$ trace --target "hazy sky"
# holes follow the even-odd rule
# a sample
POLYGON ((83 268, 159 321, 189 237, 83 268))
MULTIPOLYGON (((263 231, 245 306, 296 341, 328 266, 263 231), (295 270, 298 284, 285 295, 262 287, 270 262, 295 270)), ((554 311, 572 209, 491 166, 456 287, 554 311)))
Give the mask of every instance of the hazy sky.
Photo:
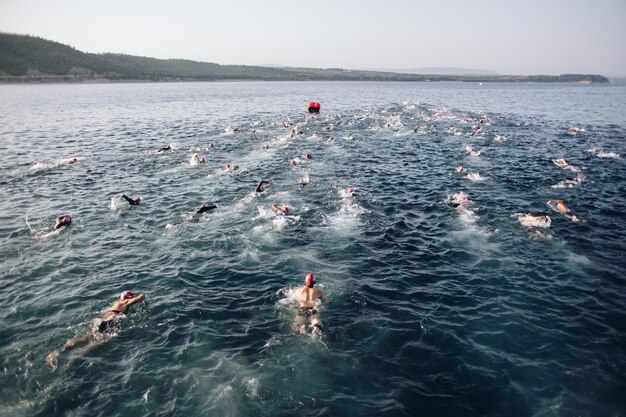
POLYGON ((161 58, 182 58, 224 64, 263 65, 268 64, 311 67, 372 68, 455 67, 493 70, 505 74, 537 74, 590 73, 626 76, 626 0, 386 0, 382 1, 324 0, 223 0, 172 0, 0 0, 0 31, 34 35, 67 44, 86 52, 112 52, 161 58))

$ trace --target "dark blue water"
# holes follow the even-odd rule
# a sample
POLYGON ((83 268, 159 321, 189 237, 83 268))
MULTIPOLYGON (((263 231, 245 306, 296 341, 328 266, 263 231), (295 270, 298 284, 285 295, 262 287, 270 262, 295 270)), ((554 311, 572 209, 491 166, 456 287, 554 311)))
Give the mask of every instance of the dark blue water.
POLYGON ((626 144, 626 88, 614 86, 560 85, 361 83, 185 83, 177 84, 45 85, 0 86, 0 371, 0 416, 250 416, 616 416, 626 414, 626 243, 626 144), (147 295, 99 349, 81 356, 78 350, 64 351, 48 365, 43 358, 89 329, 124 289, 147 295), (294 293, 308 272, 316 273, 319 287, 333 298, 319 310, 325 329, 322 338, 291 333, 296 309, 294 293), (517 217, 527 211, 552 217, 550 228, 523 226, 517 217), (110 198, 120 193, 142 197, 141 206, 112 210, 110 198), (582 221, 574 222, 545 205, 561 198, 582 221), (74 223, 60 234, 50 233, 56 215, 71 214, 74 223), (277 218, 269 208, 273 202, 290 206, 293 218, 277 218), (190 216, 202 202, 219 206, 193 223, 190 216), (320 116, 307 118, 305 106, 311 99, 323 104, 320 116), (266 192, 257 196, 253 191, 261 178, 273 180, 266 192), (565 157, 575 169, 561 169, 551 160, 565 157), (458 193, 466 193, 471 202, 454 208, 458 193), (207 159, 195 167, 188 163, 194 152, 207 159), (170 143, 175 150, 158 155, 153 151, 170 143), (238 171, 225 172, 225 164, 239 165, 238 171), (346 188, 354 187, 356 196, 346 199, 346 188), (289 137, 297 123, 304 133, 289 137))

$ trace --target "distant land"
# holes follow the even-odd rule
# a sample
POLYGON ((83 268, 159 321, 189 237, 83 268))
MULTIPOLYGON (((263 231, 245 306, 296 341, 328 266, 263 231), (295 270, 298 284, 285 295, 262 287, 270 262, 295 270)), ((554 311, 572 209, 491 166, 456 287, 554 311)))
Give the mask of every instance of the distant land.
POLYGON ((366 70, 375 71, 390 72, 399 73, 416 74, 429 75, 433 74, 442 75, 481 76, 487 75, 494 76, 502 75, 494 71, 481 69, 454 68, 450 67, 424 67, 422 68, 399 69, 385 68, 372 68, 366 70))
POLYGON ((0 82, 6 83, 23 82, 95 82, 118 81, 210 81, 237 80, 296 81, 322 80, 327 81, 402 81, 495 82, 553 82, 608 83, 608 79, 601 75, 586 74, 534 75, 529 76, 486 74, 433 74, 385 71, 353 70, 338 68, 304 68, 225 65, 181 59, 160 59, 111 53, 98 54, 82 52, 70 46, 36 37, 27 35, 0 33, 0 82))

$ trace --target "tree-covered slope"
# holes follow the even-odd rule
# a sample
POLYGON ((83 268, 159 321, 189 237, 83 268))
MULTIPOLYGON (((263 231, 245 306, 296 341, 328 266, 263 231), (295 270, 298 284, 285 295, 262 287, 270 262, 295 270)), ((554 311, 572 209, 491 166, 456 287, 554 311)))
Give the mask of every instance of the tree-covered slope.
POLYGON ((81 52, 72 47, 37 37, 4 33, 0 33, 0 81, 8 82, 17 81, 69 81, 92 80, 225 80, 233 79, 250 80, 359 80, 382 81, 458 81, 493 82, 609 82, 604 76, 572 74, 556 76, 469 76, 406 74, 391 72, 361 71, 346 70, 338 68, 323 69, 307 68, 281 68, 233 65, 224 65, 179 59, 160 59, 119 54, 97 54, 81 52))

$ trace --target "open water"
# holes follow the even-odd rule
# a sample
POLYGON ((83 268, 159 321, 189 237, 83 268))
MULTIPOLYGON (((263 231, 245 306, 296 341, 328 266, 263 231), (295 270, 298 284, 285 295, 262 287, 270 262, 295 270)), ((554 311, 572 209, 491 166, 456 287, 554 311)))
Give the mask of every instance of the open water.
POLYGON ((259 83, 0 85, 0 416, 617 416, 626 415, 626 144, 626 87, 593 85, 374 83, 259 83), (97 336, 108 342, 94 352, 64 351, 48 365, 44 359, 67 340, 88 332, 124 289, 147 295, 112 333, 97 336), (291 328, 296 308, 294 291, 311 271, 332 301, 318 308, 325 328, 322 337, 294 334, 291 328), (523 226, 517 218, 524 212, 551 216, 550 228, 523 226), (562 199, 581 221, 574 222, 546 206, 550 199, 562 199), (126 210, 110 203, 118 193, 142 197, 142 204, 126 210), (60 233, 50 233, 56 215, 70 214, 75 221, 60 233), (291 218, 275 216, 270 207, 273 202, 290 206, 291 218), (219 206, 195 220, 190 216, 202 202, 219 206), (307 118, 306 103, 321 102, 321 114, 307 118), (263 194, 253 192, 260 179, 273 181, 263 194), (566 170, 551 161, 565 157, 575 168, 566 170), (207 159, 204 164, 190 165, 193 153, 207 159), (460 193, 466 193, 470 202, 454 207, 460 193), (238 171, 226 172, 225 164, 238 165, 238 171), (173 151, 154 152, 171 143, 173 151))

